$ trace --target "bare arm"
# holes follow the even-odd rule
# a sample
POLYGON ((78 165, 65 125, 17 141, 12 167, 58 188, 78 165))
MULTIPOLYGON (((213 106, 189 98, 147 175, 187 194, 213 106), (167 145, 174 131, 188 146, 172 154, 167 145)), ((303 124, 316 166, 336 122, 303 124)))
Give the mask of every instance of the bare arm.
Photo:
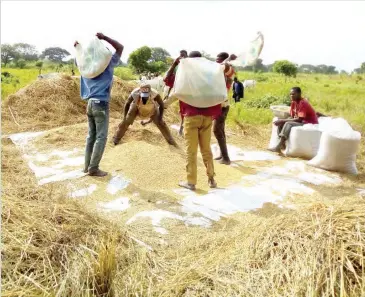
POLYGON ((165 76, 165 78, 166 78, 170 77, 179 63, 180 59, 180 57, 178 57, 170 67, 165 76))
POLYGON ((128 98, 124 108, 124 117, 125 119, 127 115, 131 104, 133 100, 133 97, 130 95, 128 98))
POLYGON ((123 51, 124 47, 122 44, 115 40, 101 33, 97 33, 97 37, 104 40, 113 46, 116 51, 116 53, 120 56, 121 56, 123 51))
POLYGON ((160 121, 161 121, 163 117, 164 105, 164 104, 160 95, 157 95, 155 99, 155 100, 159 105, 159 117, 160 121))

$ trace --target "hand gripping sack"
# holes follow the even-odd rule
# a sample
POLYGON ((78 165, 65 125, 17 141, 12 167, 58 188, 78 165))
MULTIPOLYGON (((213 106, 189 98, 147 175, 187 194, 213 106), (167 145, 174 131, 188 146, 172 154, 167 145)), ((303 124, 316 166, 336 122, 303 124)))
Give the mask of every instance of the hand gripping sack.
POLYGON ((214 106, 224 102, 227 98, 227 92, 224 74, 224 66, 221 65, 215 62, 210 61, 203 57, 201 58, 187 58, 181 60, 176 75, 173 89, 170 94, 170 96, 175 97, 184 102, 192 106, 199 108, 206 108, 214 106))
POLYGON ((346 130, 348 131, 337 132, 339 133, 327 132, 323 132, 321 138, 319 150, 317 155, 313 159, 308 162, 308 166, 309 165, 323 169, 328 170, 341 172, 345 173, 356 174, 358 173, 356 165, 356 156, 359 146, 361 138, 361 134, 357 131, 353 131, 346 130))
POLYGON ((112 53, 106 48, 102 41, 95 37, 84 47, 80 44, 76 44, 76 60, 78 68, 80 72, 81 76, 91 79, 96 77, 105 71, 110 62, 112 57, 112 53))
POLYGON ((262 33, 258 32, 256 38, 252 41, 251 41, 246 50, 238 55, 236 60, 229 62, 234 66, 241 67, 252 66, 256 61, 259 57, 262 51, 264 44, 264 38, 262 33))
POLYGON ((272 129, 271 138, 269 144, 269 149, 274 149, 278 144, 280 140, 280 138, 278 136, 278 127, 273 123, 278 120, 278 117, 274 117, 272 123, 272 129))
POLYGON ((303 126, 293 127, 290 132, 290 137, 286 142, 286 146, 285 155, 291 157, 298 157, 307 159, 311 159, 316 156, 319 148, 322 133, 319 129, 318 125, 308 124, 303 126))

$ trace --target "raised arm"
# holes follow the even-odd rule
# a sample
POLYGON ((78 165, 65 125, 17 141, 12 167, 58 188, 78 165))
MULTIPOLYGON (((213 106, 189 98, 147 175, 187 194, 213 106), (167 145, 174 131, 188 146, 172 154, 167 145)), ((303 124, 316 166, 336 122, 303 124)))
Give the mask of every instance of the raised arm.
POLYGON ((182 57, 177 57, 179 58, 176 58, 172 65, 170 67, 166 74, 164 79, 169 78, 172 74, 179 63, 181 58, 182 57))
POLYGON ((123 51, 124 47, 122 44, 115 40, 107 36, 106 36, 102 33, 97 33, 96 36, 100 39, 104 40, 113 46, 116 51, 116 53, 120 56, 121 56, 123 51))

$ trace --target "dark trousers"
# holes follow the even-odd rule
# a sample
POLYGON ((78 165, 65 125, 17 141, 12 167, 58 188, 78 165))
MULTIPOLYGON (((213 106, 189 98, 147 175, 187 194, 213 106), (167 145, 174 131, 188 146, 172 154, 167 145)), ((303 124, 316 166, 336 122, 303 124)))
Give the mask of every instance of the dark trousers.
POLYGON ((218 144, 220 148, 222 158, 225 160, 229 160, 228 151, 226 142, 225 127, 225 123, 229 110, 229 106, 225 107, 222 107, 222 112, 220 116, 220 117, 215 120, 214 119, 213 128, 214 134, 217 140, 218 144))

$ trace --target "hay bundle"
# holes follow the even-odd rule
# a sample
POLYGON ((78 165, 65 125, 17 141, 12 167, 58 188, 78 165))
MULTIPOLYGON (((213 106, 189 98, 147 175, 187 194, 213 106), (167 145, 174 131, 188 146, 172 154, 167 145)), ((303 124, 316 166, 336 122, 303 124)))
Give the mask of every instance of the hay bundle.
MULTIPOLYGON (((35 186, 34 178, 22 162, 18 153, 13 146, 3 143, 2 182, 3 187, 2 230, 2 296, 116 296, 113 287, 117 278, 124 282, 131 275, 130 271, 136 265, 142 269, 146 269, 144 261, 138 263, 137 259, 145 259, 146 251, 136 247, 122 228, 100 217, 96 214, 88 211, 85 206, 80 206, 77 202, 65 197, 66 189, 60 186, 39 188, 35 186)), ((133 286, 133 281, 129 283, 133 286)))
POLYGON ((311 208, 266 218, 254 214, 238 216, 235 224, 228 224, 207 235, 202 232, 191 233, 190 236, 181 237, 179 231, 176 239, 179 243, 178 248, 167 252, 160 262, 165 264, 164 272, 159 272, 164 282, 155 287, 156 292, 168 292, 165 296, 309 296, 363 296, 365 285, 365 219, 364 215, 365 201, 353 197, 331 207, 311 208))
MULTIPOLYGON (((16 93, 9 96, 5 102, 2 112, 2 118, 6 132, 14 132, 34 130, 43 130, 61 126, 66 126, 86 121, 86 102, 80 99, 80 79, 77 77, 73 77, 66 75, 58 75, 43 79, 37 80, 31 84, 23 88, 16 93)), ((125 101, 135 86, 131 83, 125 82, 114 76, 114 81, 112 89, 110 106, 112 115, 120 117, 121 111, 125 101), (114 112, 118 112, 117 116, 114 112)))
MULTIPOLYGON (((60 75, 51 78, 38 80, 20 90, 13 95, 10 95, 5 103, 4 112, 12 112, 14 119, 18 124, 17 130, 23 131, 36 130, 41 130, 62 125, 70 125, 84 120, 85 107, 85 103, 80 100, 79 84, 69 76, 65 75, 60 75)), ((9 114, 5 117, 5 121, 9 119, 9 114)))

